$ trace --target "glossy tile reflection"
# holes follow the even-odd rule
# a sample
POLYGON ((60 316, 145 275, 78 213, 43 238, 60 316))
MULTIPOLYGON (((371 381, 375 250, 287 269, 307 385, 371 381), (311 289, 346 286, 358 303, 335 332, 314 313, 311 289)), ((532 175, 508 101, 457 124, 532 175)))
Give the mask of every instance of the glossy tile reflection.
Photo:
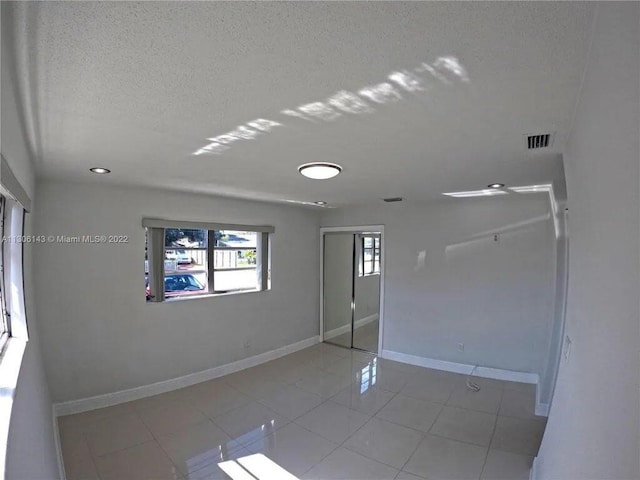
POLYGON ((108 408, 58 418, 67 479, 162 479, 185 480, 245 479, 416 478, 528 478, 528 471, 540 443, 546 419, 534 415, 535 386, 479 378, 480 392, 466 391, 465 376, 393 362, 365 352, 320 344, 264 364, 191 387, 108 408))

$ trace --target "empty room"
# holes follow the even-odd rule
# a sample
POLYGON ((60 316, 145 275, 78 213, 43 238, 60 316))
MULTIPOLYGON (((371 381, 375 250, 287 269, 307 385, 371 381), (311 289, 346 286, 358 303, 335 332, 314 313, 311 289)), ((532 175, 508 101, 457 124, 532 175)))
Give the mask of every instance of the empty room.
POLYGON ((1 5, 0 248, 0 472, 9 480, 640 480, 640 2, 54 1, 2 1, 1 5))

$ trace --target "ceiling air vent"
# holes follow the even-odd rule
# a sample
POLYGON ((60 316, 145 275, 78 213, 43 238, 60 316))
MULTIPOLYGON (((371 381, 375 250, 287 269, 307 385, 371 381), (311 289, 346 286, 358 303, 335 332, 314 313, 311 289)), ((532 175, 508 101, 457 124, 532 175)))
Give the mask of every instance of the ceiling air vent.
POLYGON ((402 202, 404 198, 400 197, 391 197, 389 198, 384 198, 383 201, 386 202, 390 203, 397 202, 402 202))
POLYGON ((526 135, 527 143, 527 150, 535 150, 549 147, 553 144, 554 134, 550 133, 545 134, 533 135, 526 135))

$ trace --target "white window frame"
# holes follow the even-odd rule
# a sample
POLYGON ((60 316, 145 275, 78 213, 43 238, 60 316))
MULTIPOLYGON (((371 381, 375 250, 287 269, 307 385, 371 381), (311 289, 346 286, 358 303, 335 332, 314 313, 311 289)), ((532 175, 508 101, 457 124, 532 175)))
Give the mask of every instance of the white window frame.
POLYGON ((0 292, 1 297, 0 301, 4 309, 3 314, 6 318, 8 334, 7 343, 13 339, 28 340, 28 336, 24 290, 24 276, 23 258, 24 244, 29 242, 33 237, 25 235, 25 210, 19 202, 7 194, 6 189, 2 188, 0 194, 3 198, 2 221, 2 239, 0 269, 2 288, 0 292))
MULTIPOLYGON (((0 154, 0 193, 4 198, 3 221, 3 243, 1 251, 2 259, 2 268, 0 273, 5 287, 2 292, 8 327, 8 333, 0 351, 0 388, 3 393, 0 397, 0 444, 7 445, 10 421, 21 364, 28 339, 28 335, 24 291, 23 244, 29 237, 25 235, 25 214, 31 210, 31 200, 12 171, 4 156, 0 154)), ((0 449, 0 472, 4 472, 6 465, 6 449, 0 449)))
MULTIPOLYGON (((147 246, 149 285, 151 297, 147 299, 147 303, 160 303, 169 301, 193 299, 207 297, 267 291, 271 289, 271 236, 275 230, 273 226, 263 226, 166 220, 158 219, 143 219, 142 224, 147 230, 147 246), (165 275, 164 266, 165 250, 171 249, 165 246, 165 230, 171 228, 207 230, 207 246, 194 248, 207 251, 207 261, 208 289, 202 293, 165 298, 164 279, 165 275), (215 251, 226 250, 236 251, 241 250, 254 250, 250 247, 220 247, 215 245, 215 231, 241 231, 255 233, 257 237, 255 270, 257 278, 255 289, 244 289, 216 291, 214 278, 216 271, 229 271, 234 269, 216 269, 214 264, 215 260, 215 251)), ((186 246, 184 250, 191 250, 186 246)))
POLYGON ((6 307, 5 284, 5 272, 4 251, 6 237, 5 236, 5 215, 7 204, 5 196, 0 194, 0 237, 2 240, 0 247, 0 330, 0 352, 4 351, 4 349, 11 335, 11 326, 10 315, 6 307))

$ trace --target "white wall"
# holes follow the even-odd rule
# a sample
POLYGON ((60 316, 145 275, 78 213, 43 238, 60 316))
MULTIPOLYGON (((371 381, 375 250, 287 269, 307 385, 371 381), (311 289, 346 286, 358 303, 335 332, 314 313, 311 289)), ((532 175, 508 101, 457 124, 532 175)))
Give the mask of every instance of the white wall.
POLYGON ((553 187, 554 200, 556 207, 556 274, 553 323, 551 339, 547 356, 548 361, 543 375, 538 386, 538 403, 541 410, 540 414, 548 414, 549 408, 555 387, 561 354, 564 333, 568 276, 568 251, 569 243, 567 221, 566 183, 563 177, 562 179, 554 182, 553 187))
POLYGON ((553 307, 555 280, 555 240, 548 199, 544 194, 514 195, 502 198, 447 200, 428 205, 384 204, 326 212, 321 219, 322 226, 385 224, 383 244, 386 255, 385 278, 384 349, 429 358, 542 374, 545 367, 553 320, 553 307), (512 228, 500 236, 497 243, 489 232, 512 228), (458 351, 458 343, 464 343, 464 352, 458 351))
POLYGON ((319 334, 318 303, 318 215, 312 210, 294 207, 175 192, 123 187, 107 187, 94 182, 81 184, 47 181, 38 184, 40 207, 36 216, 36 233, 46 235, 128 235, 128 244, 49 244, 36 246, 38 308, 47 312, 47 320, 42 326, 44 356, 55 402, 72 400, 149 384, 204 370, 297 342, 319 334), (276 226, 272 241, 272 290, 264 292, 184 300, 147 305, 144 294, 144 230, 140 224, 143 217, 224 222, 276 226), (246 341, 250 342, 250 348, 243 348, 246 341))
POLYGON ((640 317, 638 300, 640 263, 639 258, 639 213, 640 7, 638 3, 602 3, 596 13, 591 50, 572 130, 567 143, 565 162, 569 211, 570 259, 566 333, 572 342, 569 360, 562 360, 548 424, 536 464, 538 478, 571 480, 598 479, 640 479, 639 441, 640 415, 639 377, 640 317))
MULTIPOLYGON (((23 359, 12 409, 7 452, 5 478, 20 480, 59 479, 59 468, 55 445, 50 393, 41 358, 41 347, 39 333, 40 328, 36 319, 33 283, 33 250, 27 245, 24 250, 24 284, 29 337, 23 359)), ((14 76, 15 68, 10 51, 10 27, 13 23, 3 3, 2 8, 2 55, 0 105, 1 119, 0 148, 15 175, 31 198, 33 210, 37 210, 38 204, 35 200, 35 179, 31 156, 31 149, 27 140, 24 116, 18 107, 16 84, 14 76)), ((32 233, 33 214, 27 214, 25 221, 25 233, 32 233)))

